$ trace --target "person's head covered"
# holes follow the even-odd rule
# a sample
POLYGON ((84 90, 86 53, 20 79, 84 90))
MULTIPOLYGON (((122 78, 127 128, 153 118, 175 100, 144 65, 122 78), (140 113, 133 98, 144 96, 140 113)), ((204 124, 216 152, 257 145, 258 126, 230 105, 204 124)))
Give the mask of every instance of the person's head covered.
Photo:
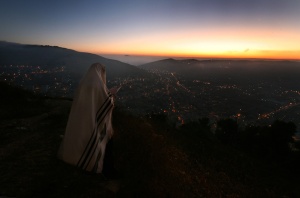
POLYGON ((93 79, 94 75, 98 75, 97 76, 103 83, 104 84, 106 85, 106 70, 105 66, 100 63, 95 63, 91 65, 87 72, 86 77, 91 79, 92 77, 93 79))

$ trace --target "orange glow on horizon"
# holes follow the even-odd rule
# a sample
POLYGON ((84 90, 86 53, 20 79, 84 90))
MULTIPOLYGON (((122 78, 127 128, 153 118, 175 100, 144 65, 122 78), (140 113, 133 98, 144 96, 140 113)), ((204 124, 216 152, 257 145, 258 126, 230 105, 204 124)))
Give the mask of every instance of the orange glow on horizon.
MULTIPOLYGON (((94 50, 96 51, 89 51, 91 53, 98 54, 119 55, 142 56, 156 56, 166 57, 199 58, 236 58, 240 59, 245 58, 245 59, 249 58, 249 59, 253 58, 264 59, 281 59, 296 60, 300 60, 300 49, 299 51, 295 51, 263 50, 253 50, 249 49, 247 52, 243 51, 232 51, 215 53, 211 52, 202 52, 200 53, 188 51, 169 52, 149 51, 129 51, 119 52, 111 51, 105 52, 94 50)), ((82 50, 86 51, 87 53, 87 50, 82 50)))
POLYGON ((149 56, 189 57, 210 58, 254 58, 277 59, 291 59, 300 60, 300 47, 298 44, 300 41, 299 31, 286 30, 276 31, 272 29, 265 29, 237 28, 239 29, 221 28, 217 29, 212 28, 208 30, 197 29, 186 31, 188 30, 179 30, 170 34, 170 31, 160 32, 151 32, 141 35, 136 35, 128 37, 123 37, 115 41, 99 42, 99 44, 95 41, 87 43, 82 43, 79 48, 74 46, 74 48, 80 51, 84 51, 99 54, 113 54, 126 55, 149 56))

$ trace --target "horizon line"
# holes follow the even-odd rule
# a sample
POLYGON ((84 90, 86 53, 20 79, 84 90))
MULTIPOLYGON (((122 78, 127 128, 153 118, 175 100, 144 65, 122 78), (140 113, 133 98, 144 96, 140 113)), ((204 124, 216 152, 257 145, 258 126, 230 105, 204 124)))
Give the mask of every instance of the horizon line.
POLYGON ((271 58, 265 57, 267 58, 261 57, 221 57, 215 56, 209 57, 195 56, 191 56, 185 55, 187 56, 173 55, 161 55, 143 54, 121 54, 115 53, 117 54, 109 53, 100 53, 86 52, 82 52, 84 53, 88 53, 95 54, 100 56, 104 56, 106 55, 111 56, 115 56, 134 57, 159 57, 167 59, 170 58, 177 59, 175 58, 182 59, 197 59, 202 60, 200 59, 207 60, 218 60, 216 59, 222 60, 220 59, 227 60, 232 60, 236 59, 243 60, 271 60, 278 61, 283 60, 296 61, 300 61, 300 57, 299 59, 295 58, 271 58))
POLYGON ((221 56, 215 55, 211 55, 207 56, 203 55, 193 55, 181 54, 183 55, 177 54, 158 54, 146 53, 142 54, 138 53, 117 53, 97 52, 74 49, 69 47, 57 45, 41 44, 30 44, 26 43, 26 44, 18 42, 13 42, 4 40, 0 40, 0 42, 15 44, 24 45, 34 45, 41 46, 58 47, 84 53, 88 53, 97 55, 102 56, 108 55, 113 56, 122 56, 127 57, 125 56, 131 57, 129 56, 146 57, 156 57, 169 58, 190 59, 223 59, 231 60, 235 59, 244 60, 271 60, 278 61, 283 60, 296 61, 300 61, 300 56, 299 58, 295 58, 269 57, 268 56, 264 57, 255 56, 251 57, 240 56, 240 57, 236 56, 232 56, 220 55, 221 56))

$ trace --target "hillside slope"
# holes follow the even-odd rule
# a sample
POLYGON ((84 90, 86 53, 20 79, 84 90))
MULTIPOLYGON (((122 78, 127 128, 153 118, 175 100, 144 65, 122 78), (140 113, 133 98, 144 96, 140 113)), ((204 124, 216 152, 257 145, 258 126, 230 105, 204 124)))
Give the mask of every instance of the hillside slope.
POLYGON ((24 45, 6 42, 0 42, 0 65, 37 65, 49 67, 61 66, 65 66, 67 70, 76 73, 83 74, 88 68, 92 63, 99 62, 105 65, 107 69, 108 77, 109 78, 148 75, 145 71, 138 68, 134 66, 115 60, 105 58, 94 54, 79 52, 72 50, 55 46, 24 45))
MULTIPOLYGON (((143 119, 132 116, 117 107, 115 108, 113 116, 113 125, 115 130, 114 143, 115 166, 122 174, 121 180, 117 182, 107 180, 101 175, 90 174, 77 169, 58 160, 56 156, 66 124, 72 101, 67 100, 38 98, 32 95, 24 95, 26 106, 34 108, 18 108, 6 118, 0 120, 0 196, 21 197, 132 197, 296 197, 300 195, 298 187, 299 181, 293 179, 275 164, 258 161, 244 155, 240 152, 231 148, 221 145, 209 134, 208 129, 194 123, 178 129, 170 127, 164 122, 164 117, 153 117, 149 119, 143 119), (24 111, 20 117, 19 111, 24 111), (32 100, 26 100, 29 96, 32 100)), ((7 106, 7 111, 15 104, 8 99, 1 102, 7 106)))

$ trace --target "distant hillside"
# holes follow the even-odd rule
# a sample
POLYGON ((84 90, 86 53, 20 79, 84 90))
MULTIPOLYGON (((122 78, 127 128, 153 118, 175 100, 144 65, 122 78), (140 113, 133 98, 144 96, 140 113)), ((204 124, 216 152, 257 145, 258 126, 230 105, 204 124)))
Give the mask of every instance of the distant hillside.
POLYGON ((288 78, 293 77, 297 78, 300 74, 300 62, 296 61, 280 60, 281 61, 269 60, 260 60, 256 59, 252 60, 240 60, 236 59, 232 60, 206 60, 186 59, 182 60, 168 59, 157 61, 145 64, 140 66, 142 68, 148 70, 156 70, 174 72, 178 74, 184 75, 188 77, 197 77, 210 79, 217 78, 231 78, 258 77, 262 77, 264 78, 269 76, 284 77, 288 78))
POLYGON ((96 62, 100 62, 106 66, 108 78, 120 77, 129 76, 135 76, 146 75, 147 73, 143 70, 131 65, 114 60, 105 58, 94 54, 78 52, 73 50, 68 49, 55 46, 26 45, 0 41, 0 65, 8 65, 12 64, 17 65, 38 65, 51 67, 58 66, 66 66, 66 70, 80 74, 84 73, 90 65, 96 62))
POLYGON ((146 69, 159 70, 173 72, 183 72, 189 69, 199 69, 201 66, 201 62, 195 59, 177 60, 170 58, 168 59, 166 59, 153 62, 141 65, 140 67, 146 69))

